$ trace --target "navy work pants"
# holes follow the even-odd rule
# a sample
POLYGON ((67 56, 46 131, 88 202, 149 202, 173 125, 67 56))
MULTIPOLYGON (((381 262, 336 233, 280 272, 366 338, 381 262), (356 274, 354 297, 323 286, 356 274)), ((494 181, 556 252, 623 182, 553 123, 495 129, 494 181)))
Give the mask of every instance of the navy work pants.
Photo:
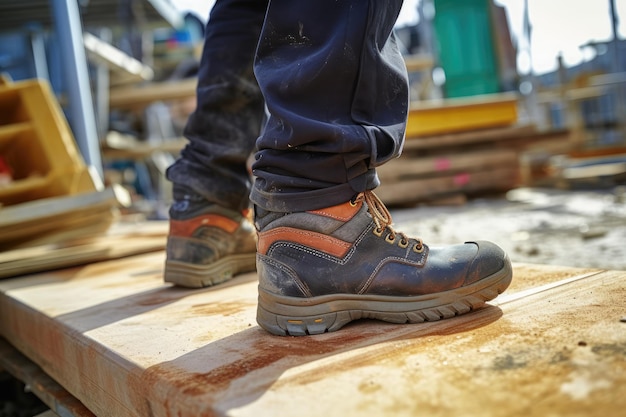
POLYGON ((311 210, 346 202, 356 194, 380 185, 374 168, 399 154, 403 143, 408 107, 408 87, 405 67, 392 31, 402 4, 402 0, 217 0, 208 23, 197 88, 197 108, 186 125, 185 135, 190 141, 177 161, 168 169, 167 176, 173 182, 175 199, 189 194, 201 196, 209 201, 237 210, 247 208, 250 200, 266 210, 284 212, 311 210), (253 183, 245 162, 254 150, 253 183))

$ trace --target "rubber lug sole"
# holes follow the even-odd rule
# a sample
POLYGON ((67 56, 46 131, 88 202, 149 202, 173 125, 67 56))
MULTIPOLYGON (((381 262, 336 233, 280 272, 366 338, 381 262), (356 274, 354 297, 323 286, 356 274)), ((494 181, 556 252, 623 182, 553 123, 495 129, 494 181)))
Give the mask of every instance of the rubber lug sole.
POLYGON ((164 273, 164 281, 188 288, 199 288, 213 286, 224 282, 232 278, 239 273, 251 272, 256 270, 256 253, 246 254, 230 255, 208 265, 199 265, 175 261, 166 261, 164 273))
POLYGON ((299 336, 319 334, 338 330, 351 321, 366 318, 395 323, 420 323, 440 320, 464 314, 484 306, 485 302, 494 299, 508 287, 512 280, 512 268, 508 261, 503 269, 471 285, 439 293, 412 297, 375 296, 365 295, 341 294, 308 298, 277 296, 259 288, 259 297, 257 313, 257 322, 265 330, 275 335, 286 336, 299 336))

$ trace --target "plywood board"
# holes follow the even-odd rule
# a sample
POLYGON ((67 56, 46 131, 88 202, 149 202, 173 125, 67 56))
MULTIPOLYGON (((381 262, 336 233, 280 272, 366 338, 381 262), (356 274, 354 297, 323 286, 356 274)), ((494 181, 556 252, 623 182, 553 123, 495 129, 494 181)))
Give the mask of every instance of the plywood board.
POLYGON ((515 265, 513 282, 509 290, 485 308, 457 318, 419 325, 397 325, 364 320, 352 323, 339 332, 303 338, 271 336, 255 324, 257 275, 248 273, 213 289, 185 290, 162 283, 163 252, 21 278, 0 281, 0 333, 99 416, 274 416, 278 415, 397 416, 515 416, 542 415, 561 416, 618 415, 626 406, 626 324, 622 322, 625 272, 522 265, 515 265))

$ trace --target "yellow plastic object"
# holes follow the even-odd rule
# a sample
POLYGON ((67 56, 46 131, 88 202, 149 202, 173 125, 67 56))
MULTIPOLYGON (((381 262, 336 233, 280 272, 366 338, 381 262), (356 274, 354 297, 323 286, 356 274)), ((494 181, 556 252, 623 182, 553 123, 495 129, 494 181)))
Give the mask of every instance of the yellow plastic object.
POLYGON ((0 159, 5 171, 4 179, 0 184, 0 205, 10 205, 43 198, 81 193, 97 190, 95 184, 77 148, 72 134, 59 105, 47 82, 40 80, 31 80, 12 83, 4 78, 0 83, 0 159))
POLYGON ((515 123, 518 117, 517 108, 517 95, 509 93, 503 94, 494 94, 461 98, 447 99, 428 102, 418 102, 412 103, 409 113, 406 132, 407 138, 412 138, 480 129, 510 125, 515 123))

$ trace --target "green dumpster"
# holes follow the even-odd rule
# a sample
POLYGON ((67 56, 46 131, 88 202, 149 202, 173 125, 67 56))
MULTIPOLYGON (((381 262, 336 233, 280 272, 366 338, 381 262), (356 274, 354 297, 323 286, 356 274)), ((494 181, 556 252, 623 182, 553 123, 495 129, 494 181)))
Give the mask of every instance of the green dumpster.
POLYGON ((434 0, 435 9, 434 28, 438 51, 439 62, 445 73, 446 79, 444 90, 446 97, 459 97, 500 92, 498 68, 495 54, 490 14, 491 0, 434 0))

